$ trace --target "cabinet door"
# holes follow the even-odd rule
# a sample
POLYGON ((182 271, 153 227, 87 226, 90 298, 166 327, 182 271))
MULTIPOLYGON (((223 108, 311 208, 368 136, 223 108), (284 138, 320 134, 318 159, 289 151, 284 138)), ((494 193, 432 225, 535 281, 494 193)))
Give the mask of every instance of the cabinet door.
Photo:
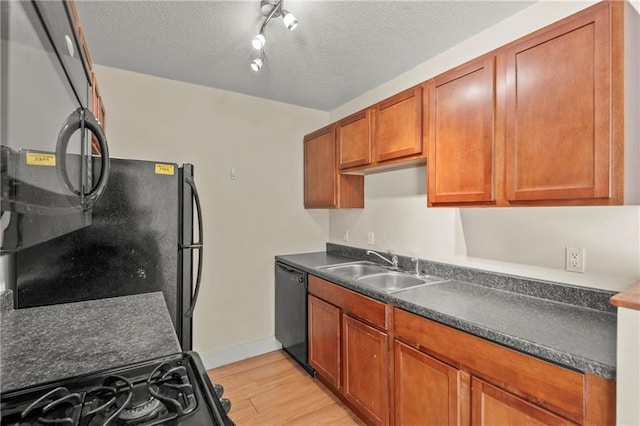
POLYGON ((611 55, 609 6, 601 7, 541 34, 529 38, 507 49, 506 56, 506 180, 505 184, 507 201, 608 198, 610 194, 611 122, 611 55))
POLYGON ((387 346, 388 335, 353 318, 343 314, 343 346, 344 375, 343 384, 345 397, 351 402, 375 424, 387 424, 389 407, 388 365, 387 346))
MULTIPOLYGON (((460 401, 468 401, 468 397, 460 394, 459 378, 462 372, 406 345, 396 341, 394 366, 395 374, 395 420, 397 425, 415 425, 452 426, 465 423, 462 418, 468 419, 468 408, 460 410, 460 401)), ((468 380, 466 388, 468 394, 468 380)))
POLYGON ((429 89, 428 108, 423 108, 425 122, 429 121, 428 203, 489 202, 494 200, 494 150, 495 60, 493 56, 486 56, 437 77, 426 85, 429 89))
POLYGON ((376 148, 376 159, 380 162, 422 153, 422 90, 419 86, 398 94, 374 106, 375 114, 375 123, 374 144, 376 148))
POLYGON ((305 137, 304 142, 304 183, 305 187, 304 196, 304 202, 305 208, 329 208, 337 206, 337 177, 334 126, 328 126, 305 137))
POLYGON ((339 168, 344 169, 352 167, 367 165, 371 163, 371 110, 367 109, 344 119, 339 122, 337 128, 337 132, 339 159, 339 168))
MULTIPOLYGON (((91 74, 92 98, 92 106, 91 110, 100 124, 104 132, 106 133, 106 112, 102 98, 99 91, 95 74, 92 70, 91 74)), ((92 134, 92 155, 99 155, 101 150, 96 136, 92 134)))
POLYGON ((494 425, 498 426, 509 425, 528 425, 532 426, 543 425, 575 425, 575 424, 535 405, 525 401, 496 387, 472 377, 472 426, 487 426, 494 425))
POLYGON ((340 309, 313 296, 309 296, 308 301, 308 315, 309 359, 310 365, 316 369, 318 374, 328 381, 335 389, 340 389, 341 363, 341 347, 340 343, 341 335, 341 314, 340 309))

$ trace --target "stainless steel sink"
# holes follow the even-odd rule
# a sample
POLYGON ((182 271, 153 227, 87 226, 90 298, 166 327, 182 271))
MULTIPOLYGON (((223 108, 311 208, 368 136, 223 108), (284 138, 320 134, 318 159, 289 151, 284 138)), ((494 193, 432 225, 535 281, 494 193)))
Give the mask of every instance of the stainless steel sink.
POLYGON ((388 271, 388 272, 368 275, 357 278, 358 282, 379 290, 389 293, 392 293, 427 284, 430 284, 445 281, 439 278, 426 276, 422 277, 413 276, 405 273, 388 271))
POLYGON ((361 284, 388 293, 393 293, 428 284, 447 281, 441 278, 430 276, 418 276, 399 271, 391 270, 377 263, 366 261, 356 261, 346 263, 323 266, 318 268, 335 275, 348 279, 356 280, 361 284))
POLYGON ((381 273, 389 271, 385 268, 372 262, 362 261, 357 262, 353 262, 341 264, 324 266, 319 268, 331 273, 337 275, 347 278, 355 278, 368 275, 381 273))

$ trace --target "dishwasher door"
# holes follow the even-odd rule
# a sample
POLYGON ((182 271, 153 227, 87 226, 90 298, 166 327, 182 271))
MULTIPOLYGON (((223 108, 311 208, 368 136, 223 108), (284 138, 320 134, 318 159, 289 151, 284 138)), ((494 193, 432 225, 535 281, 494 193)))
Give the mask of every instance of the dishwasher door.
POLYGON ((315 376, 315 370, 308 364, 308 340, 307 317, 307 302, 308 298, 307 287, 307 273, 276 261, 275 268, 275 337, 282 345, 284 350, 298 362, 310 375, 315 376))

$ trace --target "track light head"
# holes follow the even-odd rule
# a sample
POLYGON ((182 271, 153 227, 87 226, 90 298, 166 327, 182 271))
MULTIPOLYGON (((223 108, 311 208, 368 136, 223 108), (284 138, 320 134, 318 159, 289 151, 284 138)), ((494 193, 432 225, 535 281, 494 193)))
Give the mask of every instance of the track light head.
POLYGON ((289 31, 293 31, 298 25, 298 22, 293 14, 288 11, 284 9, 282 9, 283 19, 283 21, 285 25, 289 31))
POLYGON ((266 42, 266 39, 263 33, 261 32, 252 39, 252 45, 254 49, 259 50, 263 49, 264 46, 266 42))
POLYGON ((256 72, 260 71, 264 63, 263 59, 260 57, 256 58, 251 62, 251 69, 256 72))

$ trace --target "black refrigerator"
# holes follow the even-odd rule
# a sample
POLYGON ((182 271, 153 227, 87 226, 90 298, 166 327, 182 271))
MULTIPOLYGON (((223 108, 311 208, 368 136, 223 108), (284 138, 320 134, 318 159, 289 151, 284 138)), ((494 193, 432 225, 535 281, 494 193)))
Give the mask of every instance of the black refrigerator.
POLYGON ((14 256, 13 288, 16 308, 23 308, 120 296, 159 291, 163 292, 175 329, 183 350, 192 350, 192 315, 200 280, 202 265, 202 230, 200 204, 193 178, 193 166, 151 161, 112 158, 110 164, 110 178, 104 194, 93 208, 92 224, 85 228, 21 251, 14 256))

